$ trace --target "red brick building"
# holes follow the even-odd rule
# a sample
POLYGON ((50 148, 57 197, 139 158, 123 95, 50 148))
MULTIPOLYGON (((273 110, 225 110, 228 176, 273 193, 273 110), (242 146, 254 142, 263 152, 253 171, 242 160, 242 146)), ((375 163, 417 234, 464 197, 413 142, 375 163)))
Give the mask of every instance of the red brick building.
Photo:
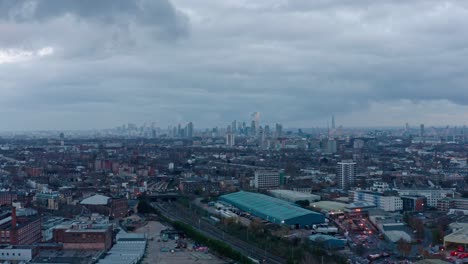
POLYGON ((42 237, 41 228, 41 217, 36 215, 30 216, 16 216, 16 207, 12 207, 11 211, 5 211, 0 214, 0 243, 4 244, 21 245, 27 245, 35 243, 40 242, 42 237))
POLYGON ((4 192, 0 192, 0 206, 2 206, 6 205, 11 206, 13 201, 17 200, 18 198, 17 193, 15 192, 6 191, 4 192))
POLYGON ((76 222, 66 225, 61 225, 57 227, 53 231, 53 241, 57 243, 62 243, 64 249, 93 250, 109 250, 112 246, 112 238, 113 234, 112 225, 108 224, 93 224, 76 222))
POLYGON ((43 173, 43 169, 38 167, 27 167, 26 170, 27 175, 30 177, 38 177, 42 175, 43 173))
POLYGON ((125 198, 113 198, 106 196, 97 194, 97 195, 92 196, 82 200, 80 204, 84 206, 89 210, 94 213, 98 213, 107 216, 115 218, 121 218, 126 216, 128 211, 128 200, 125 198))

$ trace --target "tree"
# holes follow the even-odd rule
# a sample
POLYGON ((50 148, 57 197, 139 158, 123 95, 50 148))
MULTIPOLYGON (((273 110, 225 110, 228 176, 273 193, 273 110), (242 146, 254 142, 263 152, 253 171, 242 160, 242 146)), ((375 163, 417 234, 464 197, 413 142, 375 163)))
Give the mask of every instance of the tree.
POLYGON ((397 243, 397 248, 402 256, 406 257, 410 254, 412 245, 403 239, 399 239, 397 243))
POLYGON ((358 243, 360 244, 357 244, 355 250, 356 254, 360 255, 361 257, 365 252, 365 248, 362 244, 358 243))
POLYGON ((307 200, 299 200, 294 203, 302 207, 308 207, 310 204, 311 203, 307 200))
POLYGON ((156 211, 148 202, 144 200, 140 200, 137 207, 137 211, 140 213, 145 214, 156 213, 156 211))
POLYGON ((443 238, 443 231, 440 230, 440 228, 436 228, 432 229, 432 243, 435 245, 440 244, 442 242, 443 238))
MULTIPOLYGON (((423 221, 420 219, 416 217, 413 217, 407 216, 406 221, 409 226, 416 231, 415 234, 416 238, 420 239, 424 239, 425 234, 424 225, 423 221)), ((405 213, 404 217, 405 219, 405 215, 406 215, 405 213)))
POLYGON ((264 228, 262 224, 259 220, 256 219, 251 221, 248 228, 250 232, 255 233, 262 233, 264 232, 264 228))
POLYGON ((402 217, 402 219, 404 222, 409 224, 410 220, 410 216, 408 212, 405 212, 402 217))

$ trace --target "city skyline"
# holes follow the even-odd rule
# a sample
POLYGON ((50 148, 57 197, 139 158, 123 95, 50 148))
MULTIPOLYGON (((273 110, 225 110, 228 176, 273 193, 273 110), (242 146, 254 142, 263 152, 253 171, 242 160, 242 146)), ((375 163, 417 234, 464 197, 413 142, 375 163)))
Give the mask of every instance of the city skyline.
POLYGON ((468 263, 468 80, 467 71, 468 1, 446 0, 403 1, 291 0, 0 0, 0 249, 0 263, 138 264, 145 263, 221 264, 226 263, 313 264, 410 264, 468 263))
MULTIPOLYGON (((254 123, 254 120, 246 119, 239 119, 237 120, 227 121, 223 123, 201 126, 194 120, 185 121, 162 124, 154 121, 138 123, 132 121, 119 124, 109 127, 83 127, 75 129, 58 128, 38 129, 34 128, 28 129, 0 129, 0 133, 23 132, 48 131, 54 132, 67 131, 94 131, 114 129, 124 127, 128 130, 130 126, 138 129, 143 127, 150 128, 155 128, 161 130, 171 130, 173 129, 182 131, 188 129, 189 124, 191 126, 190 131, 204 131, 216 128, 228 131, 235 121, 239 128, 244 122, 247 127, 251 127, 254 123)), ((314 129, 327 130, 331 131, 341 129, 360 129, 364 130, 371 129, 392 129, 411 130, 421 134, 421 125, 426 128, 430 129, 433 128, 442 129, 446 128, 455 129, 466 129, 466 124, 440 124, 440 125, 421 123, 411 123, 407 122, 402 124, 392 125, 365 125, 361 126, 357 125, 353 125, 347 126, 335 120, 336 116, 330 116, 331 119, 322 121, 324 123, 316 124, 312 124, 308 126, 291 126, 286 123, 271 121, 261 121, 258 123, 259 127, 271 126, 274 130, 274 125, 281 125, 282 129, 289 130, 305 129, 306 130, 314 129), (331 124, 336 121, 335 129, 331 124)))

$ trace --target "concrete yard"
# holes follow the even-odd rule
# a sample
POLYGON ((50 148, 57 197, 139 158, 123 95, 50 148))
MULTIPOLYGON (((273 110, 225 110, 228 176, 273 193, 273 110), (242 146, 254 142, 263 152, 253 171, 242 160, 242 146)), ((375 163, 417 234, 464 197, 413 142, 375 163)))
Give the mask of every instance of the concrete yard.
POLYGON ((160 223, 155 221, 151 221, 146 225, 136 230, 137 233, 148 233, 149 240, 146 255, 142 262, 144 264, 151 264, 155 263, 160 264, 188 264, 192 263, 209 264, 224 264, 226 262, 211 254, 192 251, 188 250, 192 246, 189 242, 187 249, 174 250, 174 252, 161 252, 161 248, 175 249, 175 240, 170 240, 166 242, 158 241, 160 238, 160 231, 169 228, 160 223))

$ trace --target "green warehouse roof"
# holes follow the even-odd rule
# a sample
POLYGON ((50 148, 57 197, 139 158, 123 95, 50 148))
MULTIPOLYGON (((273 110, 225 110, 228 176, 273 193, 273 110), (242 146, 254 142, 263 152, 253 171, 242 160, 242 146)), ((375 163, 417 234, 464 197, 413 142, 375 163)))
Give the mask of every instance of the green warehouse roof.
POLYGON ((292 203, 269 196, 257 193, 241 191, 221 196, 220 200, 228 203, 242 210, 250 213, 269 221, 280 224, 284 223, 287 224, 298 224, 302 225, 320 223, 324 223, 324 217, 323 215, 300 207, 292 203))

